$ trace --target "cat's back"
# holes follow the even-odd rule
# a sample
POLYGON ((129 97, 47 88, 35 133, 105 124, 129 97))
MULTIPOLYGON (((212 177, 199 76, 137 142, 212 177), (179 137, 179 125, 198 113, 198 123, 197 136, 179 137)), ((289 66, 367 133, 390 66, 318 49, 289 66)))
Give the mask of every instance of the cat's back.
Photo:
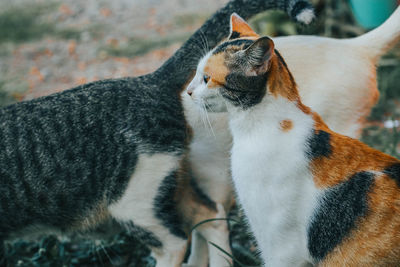
POLYGON ((277 48, 284 58, 296 81, 303 103, 311 107, 321 115, 331 128, 338 132, 355 137, 359 135, 361 117, 365 116, 370 113, 371 106, 375 104, 379 95, 376 82, 375 58, 371 58, 364 47, 352 41, 353 39, 339 39, 315 36, 299 36, 278 37, 274 39, 277 48), (341 101, 324 101, 324 99, 329 99, 341 101), (360 114, 360 116, 353 116, 353 114, 360 114), (336 110, 335 114, 331 110, 336 110))
POLYGON ((0 132, 11 130, 10 128, 29 128, 34 131, 42 126, 50 125, 54 126, 55 130, 66 131, 79 130, 90 131, 90 128, 112 127, 114 133, 128 131, 128 135, 136 134, 145 142, 155 145, 161 150, 173 150, 173 148, 163 148, 162 145, 168 145, 169 141, 177 145, 185 136, 183 113, 180 101, 171 95, 169 91, 154 82, 152 75, 148 75, 135 78, 127 78, 104 80, 87 84, 56 94, 14 104, 0 109, 0 132), (164 134, 169 140, 159 140, 164 134), (135 128, 135 133, 132 132, 130 128, 135 128), (162 127, 163 131, 159 131, 158 127, 162 127))

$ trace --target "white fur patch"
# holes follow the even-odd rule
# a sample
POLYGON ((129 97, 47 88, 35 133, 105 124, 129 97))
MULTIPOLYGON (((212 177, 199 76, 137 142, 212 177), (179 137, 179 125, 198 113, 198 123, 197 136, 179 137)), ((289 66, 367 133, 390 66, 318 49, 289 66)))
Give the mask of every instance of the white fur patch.
POLYGON ((165 154, 156 154, 154 155, 140 154, 136 168, 121 199, 115 203, 109 206, 110 214, 115 218, 122 221, 128 221, 132 220, 135 224, 147 226, 158 225, 153 215, 153 201, 158 191, 159 186, 165 177, 172 171, 178 167, 178 159, 175 155, 165 154))
POLYGON ((314 20, 315 16, 313 9, 307 8, 300 12, 296 17, 297 20, 304 23, 304 24, 308 24, 312 22, 314 20))
MULTIPOLYGON (((122 197, 115 203, 109 206, 109 212, 114 218, 122 222, 132 222, 136 225, 142 227, 156 235, 162 243, 166 244, 166 249, 173 251, 179 250, 179 249, 185 241, 170 234, 169 230, 162 225, 159 219, 155 217, 153 209, 154 199, 158 192, 158 189, 164 178, 174 170, 178 168, 179 161, 179 157, 172 154, 156 154, 152 155, 142 154, 140 156, 135 170, 122 197)), ((160 259, 164 257, 168 259, 174 256, 163 253, 160 259)))

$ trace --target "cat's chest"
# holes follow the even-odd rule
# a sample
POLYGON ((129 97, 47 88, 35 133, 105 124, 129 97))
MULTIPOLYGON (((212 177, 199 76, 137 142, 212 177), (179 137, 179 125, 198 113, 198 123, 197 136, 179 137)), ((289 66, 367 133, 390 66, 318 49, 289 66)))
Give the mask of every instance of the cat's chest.
POLYGON ((235 186, 241 200, 248 202, 248 205, 253 207, 258 204, 261 204, 267 209, 271 211, 277 207, 281 208, 298 197, 299 188, 304 184, 307 179, 312 180, 308 168, 308 161, 305 157, 304 151, 301 145, 289 137, 284 136, 280 133, 271 131, 268 133, 264 132, 248 133, 245 137, 239 138, 234 138, 234 142, 231 159, 232 167, 232 175, 235 186), (267 136, 276 136, 272 139, 267 136))
POLYGON ((308 164, 301 151, 290 149, 283 151, 279 148, 279 143, 271 144, 264 144, 260 142, 256 145, 251 145, 244 143, 236 142, 232 151, 232 176, 239 201, 243 207, 261 250, 267 251, 273 255, 279 255, 284 251, 294 250, 296 256, 300 259, 308 259, 307 242, 307 228, 317 205, 316 199, 319 193, 313 182, 311 173, 308 168, 308 164))
MULTIPOLYGON (((232 175, 235 187, 239 200, 245 211, 260 247, 264 247, 265 251, 270 251, 273 243, 282 242, 282 236, 291 236, 286 244, 295 244, 296 249, 306 246, 306 229, 316 204, 315 200, 318 192, 313 183, 312 175, 309 170, 309 161, 306 155, 306 142, 313 122, 306 122, 301 125, 294 122, 294 126, 290 132, 284 132, 277 128, 272 127, 280 122, 266 123, 265 127, 259 124, 254 130, 237 127, 232 127, 233 143, 231 160, 232 166, 232 175)), ((307 257, 307 251, 300 251, 301 257, 307 257)))

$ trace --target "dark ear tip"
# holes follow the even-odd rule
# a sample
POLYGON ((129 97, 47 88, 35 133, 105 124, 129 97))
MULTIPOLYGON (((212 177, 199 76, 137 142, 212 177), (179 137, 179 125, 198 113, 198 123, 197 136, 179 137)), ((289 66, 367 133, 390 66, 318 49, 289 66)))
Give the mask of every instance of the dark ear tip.
POLYGON ((274 43, 272 39, 267 36, 263 36, 256 40, 256 43, 260 43, 258 44, 266 48, 272 47, 272 48, 274 47, 274 43))

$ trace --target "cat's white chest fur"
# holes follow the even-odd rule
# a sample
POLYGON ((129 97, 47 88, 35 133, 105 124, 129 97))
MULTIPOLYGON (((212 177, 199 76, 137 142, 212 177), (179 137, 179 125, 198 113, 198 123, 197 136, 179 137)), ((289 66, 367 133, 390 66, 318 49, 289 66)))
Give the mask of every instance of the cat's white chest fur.
POLYGON ((232 114, 230 124, 233 136, 232 161, 232 175, 239 200, 244 209, 250 225, 258 243, 263 258, 267 266, 296 266, 295 263, 311 261, 307 249, 307 227, 316 203, 318 192, 313 183, 311 174, 308 168, 308 160, 305 153, 306 145, 304 141, 312 133, 313 120, 304 114, 300 114, 292 104, 282 99, 280 104, 288 107, 283 115, 273 111, 277 103, 265 105, 261 104, 249 112, 243 111, 238 114, 232 114), (293 120, 293 128, 285 133, 279 128, 282 120, 293 120))

